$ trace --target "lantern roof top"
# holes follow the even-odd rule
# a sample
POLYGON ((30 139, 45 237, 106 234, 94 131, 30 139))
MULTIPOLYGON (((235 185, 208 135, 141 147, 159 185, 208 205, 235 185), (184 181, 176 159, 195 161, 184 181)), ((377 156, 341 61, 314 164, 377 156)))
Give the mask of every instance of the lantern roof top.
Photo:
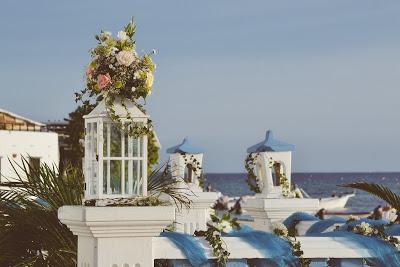
POLYGON ((247 152, 250 153, 265 152, 269 151, 282 152, 289 151, 293 151, 295 150, 295 146, 278 140, 274 138, 273 133, 270 129, 266 132, 266 136, 263 141, 252 146, 247 149, 247 152))
MULTIPOLYGON (((127 110, 128 110, 130 114, 129 115, 133 118, 148 118, 149 116, 147 115, 136 106, 136 104, 131 101, 127 100, 124 100, 124 105, 122 104, 120 99, 115 99, 113 106, 114 112, 115 110, 115 115, 116 115, 121 118, 125 118, 129 116, 128 115, 127 110)), ((104 98, 90 113, 84 116, 83 117, 83 118, 104 117, 109 117, 108 110, 105 103, 105 102, 104 98)))
POLYGON ((171 154, 178 153, 198 154, 200 154, 204 153, 203 149, 192 145, 188 137, 185 137, 182 143, 178 145, 171 147, 167 149, 167 153, 171 154))

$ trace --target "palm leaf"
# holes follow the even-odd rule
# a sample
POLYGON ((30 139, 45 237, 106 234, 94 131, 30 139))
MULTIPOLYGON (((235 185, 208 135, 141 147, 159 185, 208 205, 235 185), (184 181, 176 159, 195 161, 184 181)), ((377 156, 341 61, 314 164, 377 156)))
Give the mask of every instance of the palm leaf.
POLYGON ((12 163, 16 176, 12 182, 10 181, 0 188, 0 266, 76 266, 77 238, 73 236, 69 229, 58 220, 57 212, 59 207, 66 205, 81 205, 83 194, 83 174, 71 166, 67 166, 62 174, 56 167, 51 167, 43 164, 39 167, 31 166, 27 160, 23 159, 21 164, 12 163))
POLYGON ((400 210, 400 195, 395 193, 387 187, 385 186, 373 183, 361 182, 356 182, 358 183, 354 183, 343 185, 340 186, 349 188, 358 189, 367 192, 376 196, 387 202, 390 205, 397 210, 400 210))
POLYGON ((179 209, 183 207, 189 208, 192 202, 189 197, 194 195, 192 191, 186 186, 182 179, 173 176, 169 165, 170 164, 166 163, 156 168, 148 177, 148 190, 151 195, 158 197, 162 194, 168 195, 174 202, 176 207, 179 209))

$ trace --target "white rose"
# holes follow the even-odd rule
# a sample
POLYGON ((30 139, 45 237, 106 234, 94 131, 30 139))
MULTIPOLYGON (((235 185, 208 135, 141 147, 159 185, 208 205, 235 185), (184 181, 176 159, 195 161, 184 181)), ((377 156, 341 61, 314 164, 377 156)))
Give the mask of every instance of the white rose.
POLYGON ((117 36, 119 40, 124 41, 128 39, 128 37, 125 31, 119 31, 117 35, 117 36))
POLYGON ((120 51, 116 56, 117 62, 122 65, 127 66, 131 65, 134 62, 135 58, 134 54, 130 51, 120 51))

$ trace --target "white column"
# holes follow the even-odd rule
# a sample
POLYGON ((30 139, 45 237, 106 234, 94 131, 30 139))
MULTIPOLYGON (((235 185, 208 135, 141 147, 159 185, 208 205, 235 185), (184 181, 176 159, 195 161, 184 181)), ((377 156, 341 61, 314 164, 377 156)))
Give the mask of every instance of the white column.
POLYGON ((176 211, 176 215, 175 228, 177 232, 186 233, 191 235, 197 230, 207 230, 207 223, 210 219, 210 208, 212 205, 219 198, 219 194, 215 192, 194 192, 195 195, 190 197, 192 204, 190 208, 182 208, 176 211))
POLYGON ((59 209, 58 216, 61 222, 67 225, 74 234, 78 236, 78 267, 150 267, 154 266, 152 238, 158 236, 161 231, 174 222, 175 212, 174 207, 170 206, 144 207, 95 207, 73 206, 64 206, 59 209))

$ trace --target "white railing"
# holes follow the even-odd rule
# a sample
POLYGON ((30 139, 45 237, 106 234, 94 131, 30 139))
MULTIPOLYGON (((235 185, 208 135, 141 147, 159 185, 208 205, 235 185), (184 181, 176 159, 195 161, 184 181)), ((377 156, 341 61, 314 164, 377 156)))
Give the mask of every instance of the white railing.
MULTIPOLYGON (((363 266, 362 259, 371 257, 371 256, 366 249, 358 247, 342 238, 320 237, 299 237, 298 239, 301 243, 305 258, 308 258, 314 260, 312 266, 326 266, 325 261, 329 258, 345 259, 346 265, 342 266, 363 266)), ((223 239, 226 244, 227 249, 230 253, 230 259, 250 259, 265 258, 265 256, 251 245, 245 242, 241 238, 235 237, 224 237, 223 239)), ((155 259, 181 260, 186 258, 182 251, 174 245, 172 241, 165 237, 153 237, 153 254, 155 259)), ((198 238, 200 243, 204 250, 206 255, 209 259, 213 259, 213 253, 207 242, 202 238, 198 238)))

